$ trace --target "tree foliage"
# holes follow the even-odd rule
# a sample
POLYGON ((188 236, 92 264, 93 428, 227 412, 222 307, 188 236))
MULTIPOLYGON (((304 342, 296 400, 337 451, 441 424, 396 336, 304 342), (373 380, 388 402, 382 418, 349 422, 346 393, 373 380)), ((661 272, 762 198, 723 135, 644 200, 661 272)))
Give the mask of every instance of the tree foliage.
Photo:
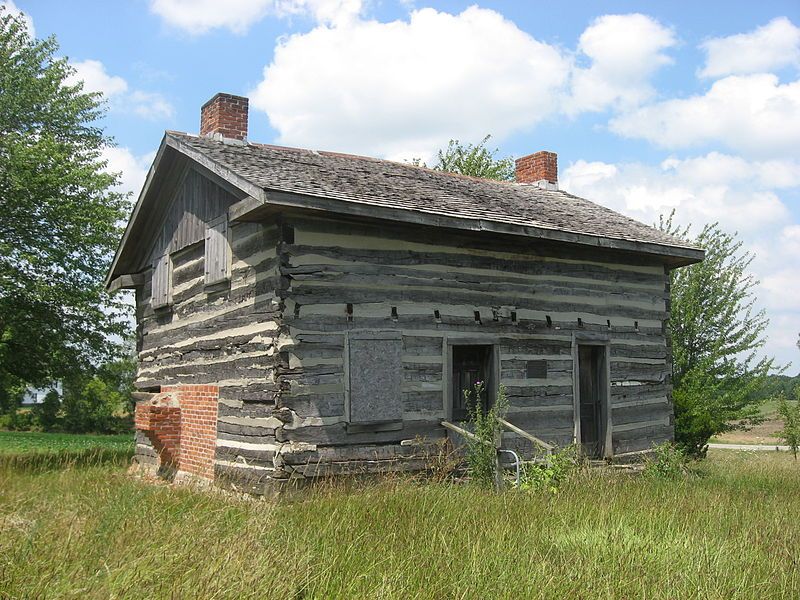
MULTIPOLYGON (((499 149, 490 150, 486 146, 491 136, 487 134, 479 144, 462 144, 459 140, 451 139, 446 149, 438 151, 437 161, 432 168, 436 170, 482 178, 506 181, 513 181, 515 177, 515 165, 512 157, 495 158, 499 149)), ((419 159, 415 159, 412 163, 422 166, 427 166, 419 159)))
POLYGON ((800 449, 800 387, 795 390, 795 401, 791 402, 787 401, 786 396, 782 394, 778 397, 779 401, 779 406, 778 411, 783 423, 783 427, 777 434, 791 449, 796 461, 798 456, 798 449, 800 449))
POLYGON ((112 143, 97 123, 103 112, 101 94, 83 92, 82 84, 69 85, 69 78, 74 72, 65 58, 57 58, 58 45, 53 37, 43 40, 31 39, 22 19, 0 8, 0 199, 0 389, 9 390, 20 383, 39 384, 65 377, 83 368, 106 360, 117 348, 108 340, 123 335, 128 327, 127 307, 104 290, 102 280, 121 234, 120 225, 128 210, 128 197, 113 190, 119 176, 106 173, 102 151, 112 143))
MULTIPOLYGON (((755 288, 759 282, 747 271, 754 256, 742 249, 742 243, 736 236, 723 232, 717 224, 706 225, 693 241, 707 252, 703 262, 671 271, 671 309, 670 324, 673 358, 672 372, 676 425, 676 442, 691 455, 704 455, 710 436, 743 427, 759 419, 759 392, 765 384, 769 372, 774 366, 774 359, 758 356, 765 343, 765 332, 768 322, 764 311, 755 309, 755 288)), ((672 217, 660 221, 660 229, 688 240, 689 228, 681 229, 673 225, 672 217)))

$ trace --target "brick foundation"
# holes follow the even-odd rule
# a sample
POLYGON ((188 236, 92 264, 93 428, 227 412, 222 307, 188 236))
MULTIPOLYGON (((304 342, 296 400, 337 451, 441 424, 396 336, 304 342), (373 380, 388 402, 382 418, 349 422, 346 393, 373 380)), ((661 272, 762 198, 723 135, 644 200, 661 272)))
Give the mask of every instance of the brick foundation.
POLYGON ((187 476, 213 480, 216 443, 218 400, 218 387, 207 385, 180 385, 176 386, 162 386, 161 391, 150 400, 137 403, 135 414, 135 426, 148 437, 159 457, 159 469, 166 468, 180 476, 187 476))
POLYGON ((180 410, 177 406, 161 405, 148 405, 144 403, 137 403, 135 413, 135 428, 145 433, 159 457, 160 466, 173 470, 178 468, 180 445, 180 410))

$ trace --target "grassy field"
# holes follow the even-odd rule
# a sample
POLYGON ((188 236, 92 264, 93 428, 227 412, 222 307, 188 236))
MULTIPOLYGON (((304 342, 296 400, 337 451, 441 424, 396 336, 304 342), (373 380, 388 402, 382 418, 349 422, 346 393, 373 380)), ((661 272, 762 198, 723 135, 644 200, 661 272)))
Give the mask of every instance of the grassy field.
POLYGON ((779 404, 777 400, 768 400, 763 403, 760 408, 761 416, 765 419, 761 424, 756 425, 745 431, 732 431, 720 436, 713 437, 710 441, 716 443, 779 445, 784 443, 776 434, 784 426, 778 412, 778 408, 779 404))
POLYGON ((133 447, 133 434, 109 435, 72 434, 6 431, 0 431, 0 454, 12 454, 45 451, 64 451, 85 450, 91 448, 126 449, 133 447))
MULTIPOLYGON (((134 451, 133 434, 113 435, 84 435, 49 433, 0 431, 0 469, 31 473, 67 469, 84 466, 103 465, 115 465, 119 467, 129 464, 134 451)), ((0 598, 2 598, 2 588, 0 588, 0 598)))
POLYGON ((716 452, 699 467, 696 475, 676 482, 653 480, 622 473, 594 472, 583 474, 555 494, 510 492, 498 495, 466 487, 396 479, 370 485, 332 486, 311 492, 302 500, 271 503, 142 482, 111 465, 29 473, 24 468, 0 467, 0 598, 264 598, 799 598, 800 468, 787 454, 716 452))

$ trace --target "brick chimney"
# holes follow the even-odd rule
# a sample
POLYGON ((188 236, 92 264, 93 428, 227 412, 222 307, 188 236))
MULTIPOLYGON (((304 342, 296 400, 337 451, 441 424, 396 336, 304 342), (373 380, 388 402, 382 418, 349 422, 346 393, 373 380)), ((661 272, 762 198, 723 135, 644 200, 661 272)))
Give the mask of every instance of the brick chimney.
POLYGON ((517 183, 523 183, 536 184, 540 187, 547 189, 558 190, 557 167, 557 153, 546 151, 540 151, 533 154, 519 158, 515 162, 515 177, 517 183))
POLYGON ((248 133, 248 108, 249 102, 248 98, 224 93, 217 93, 201 107, 200 135, 206 137, 221 138, 245 141, 248 133))

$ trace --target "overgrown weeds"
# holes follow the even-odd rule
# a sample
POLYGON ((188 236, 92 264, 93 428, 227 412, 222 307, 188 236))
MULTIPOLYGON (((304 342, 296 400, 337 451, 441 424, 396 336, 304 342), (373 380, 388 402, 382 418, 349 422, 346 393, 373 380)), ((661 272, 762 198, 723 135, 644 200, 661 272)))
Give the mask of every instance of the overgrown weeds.
POLYGON ((411 482, 401 477, 362 485, 330 486, 311 493, 299 502, 254 502, 169 486, 153 486, 126 476, 121 468, 105 466, 35 473, 0 468, 0 597, 19 598, 262 598, 529 598, 800 598, 796 543, 800 535, 800 478, 789 454, 712 452, 708 460, 697 466, 705 476, 668 482, 602 470, 581 471, 562 482, 558 494, 492 493, 473 486, 411 482))
POLYGON ((487 392, 484 382, 479 381, 474 384, 473 389, 464 392, 473 432, 477 438, 466 438, 467 460, 471 481, 480 487, 488 489, 494 485, 497 465, 497 441, 502 434, 502 426, 498 423, 498 418, 504 418, 508 407, 508 403, 504 385, 499 386, 494 404, 487 409, 482 400, 487 392))
POLYGON ((519 488, 526 491, 546 491, 552 493, 557 492, 560 486, 571 478, 581 468, 581 461, 577 446, 571 445, 555 451, 543 460, 526 463, 523 470, 519 488))
POLYGON ((653 447, 653 453, 645 459, 644 467, 642 475, 648 478, 674 480, 685 476, 690 473, 690 459, 682 449, 669 442, 665 442, 653 447))
POLYGON ((91 447, 86 449, 50 451, 45 450, 29 452, 13 453, 0 453, 0 469, 30 473, 39 473, 47 471, 72 469, 85 467, 112 466, 122 467, 129 464, 133 455, 133 448, 113 448, 91 447))

